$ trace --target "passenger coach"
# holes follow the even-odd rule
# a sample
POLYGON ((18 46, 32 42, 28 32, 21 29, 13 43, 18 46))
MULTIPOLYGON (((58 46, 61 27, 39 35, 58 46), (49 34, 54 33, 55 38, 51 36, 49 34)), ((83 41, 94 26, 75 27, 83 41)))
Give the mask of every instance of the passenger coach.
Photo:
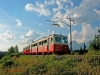
POLYGON ((60 35, 56 34, 51 34, 53 35, 50 35, 46 37, 44 37, 40 39, 35 41, 31 44, 23 49, 23 54, 45 54, 56 53, 60 53, 58 54, 63 53, 69 53, 70 51, 68 45, 68 41, 67 36, 60 35))

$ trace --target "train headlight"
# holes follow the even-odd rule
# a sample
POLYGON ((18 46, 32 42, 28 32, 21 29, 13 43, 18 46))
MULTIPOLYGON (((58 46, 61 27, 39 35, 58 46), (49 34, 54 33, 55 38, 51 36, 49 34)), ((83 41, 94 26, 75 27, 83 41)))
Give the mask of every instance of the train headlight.
POLYGON ((56 48, 59 48, 59 46, 56 46, 56 48))

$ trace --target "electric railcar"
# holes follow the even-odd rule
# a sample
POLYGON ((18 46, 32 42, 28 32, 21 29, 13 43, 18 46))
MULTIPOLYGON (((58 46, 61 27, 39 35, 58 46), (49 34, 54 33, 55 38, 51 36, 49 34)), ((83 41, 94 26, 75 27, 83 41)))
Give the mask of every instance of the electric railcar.
POLYGON ((45 54, 58 53, 69 53, 70 51, 68 45, 68 41, 67 36, 65 36, 57 34, 53 34, 51 35, 50 35, 46 37, 44 37, 40 39, 35 41, 31 44, 28 46, 24 48, 23 49, 23 54, 27 55, 28 54, 34 54, 32 55, 39 54, 45 54))

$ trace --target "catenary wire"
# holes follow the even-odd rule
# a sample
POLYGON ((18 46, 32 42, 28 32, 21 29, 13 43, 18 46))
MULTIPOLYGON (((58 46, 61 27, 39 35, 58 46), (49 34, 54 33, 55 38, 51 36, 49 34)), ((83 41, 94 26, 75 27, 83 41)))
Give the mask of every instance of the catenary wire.
POLYGON ((76 23, 81 23, 93 20, 94 19, 99 18, 100 16, 95 16, 95 17, 87 19, 88 20, 84 20, 76 23))
POLYGON ((89 3, 86 5, 77 10, 72 13, 68 14, 68 16, 67 17, 73 14, 74 13, 75 13, 81 10, 87 6, 88 6, 96 2, 97 1, 99 0, 94 0, 93 2, 89 3))

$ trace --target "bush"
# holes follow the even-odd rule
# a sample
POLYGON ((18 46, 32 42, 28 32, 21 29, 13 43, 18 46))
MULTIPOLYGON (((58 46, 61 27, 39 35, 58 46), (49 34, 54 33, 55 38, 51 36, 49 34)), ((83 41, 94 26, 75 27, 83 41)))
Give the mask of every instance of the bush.
POLYGON ((89 52, 85 55, 100 55, 100 51, 90 50, 87 51, 89 52))
POLYGON ((94 67, 99 66, 100 66, 100 57, 92 57, 88 62, 92 67, 96 66, 94 67))
POLYGON ((17 56, 15 57, 19 57, 19 53, 13 53, 9 55, 11 56, 9 57, 17 56))
POLYGON ((2 68, 9 67, 11 67, 14 63, 14 61, 9 57, 11 56, 5 56, 1 59, 0 63, 2 64, 2 68))
POLYGON ((5 61, 2 65, 2 67, 10 67, 15 63, 11 60, 9 60, 5 61))
POLYGON ((8 56, 4 56, 0 61, 0 63, 4 63, 5 61, 10 59, 10 57, 8 56))
POLYGON ((0 50, 0 59, 2 59, 2 57, 6 55, 6 52, 1 52, 0 50))

